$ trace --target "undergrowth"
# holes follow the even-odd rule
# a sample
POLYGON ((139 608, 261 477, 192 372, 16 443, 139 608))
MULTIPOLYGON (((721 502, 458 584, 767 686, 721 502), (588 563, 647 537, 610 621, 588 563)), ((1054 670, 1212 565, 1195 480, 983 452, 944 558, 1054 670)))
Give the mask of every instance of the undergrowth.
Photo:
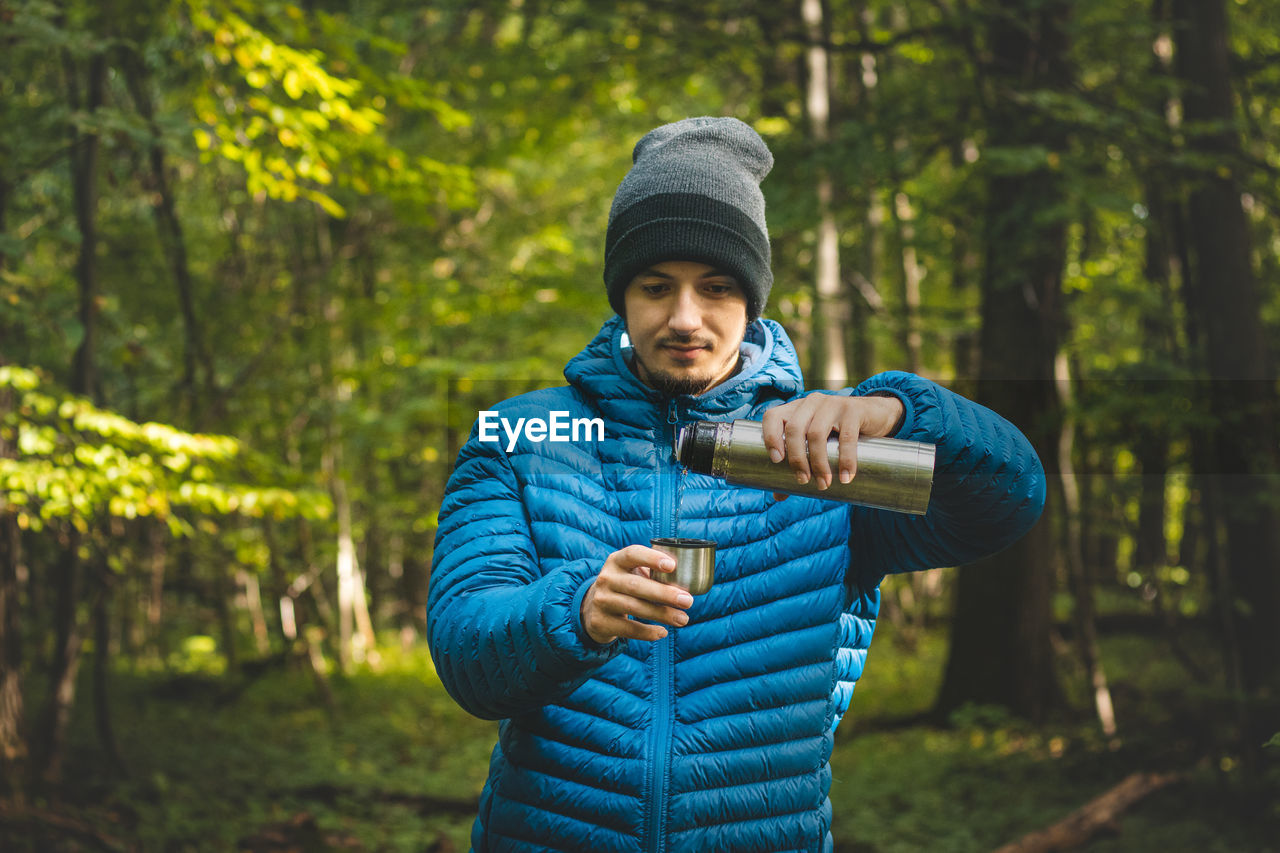
MULTIPOLYGON (((112 772, 96 737, 86 686, 77 710, 64 784, 56 798, 34 803, 37 812, 64 816, 86 831, 76 832, 47 821, 0 825, 0 849, 19 851, 137 850, 142 851, 466 851, 475 804, 484 780, 497 725, 469 717, 444 693, 424 648, 405 653, 383 648, 381 665, 333 678, 330 703, 303 668, 280 668, 233 689, 220 677, 117 671, 113 677, 115 728, 125 772, 112 772)), ((885 624, 871 653, 866 673, 836 738, 831 795, 838 852, 988 851, 1052 823, 1137 770, 1185 772, 1185 781, 1156 792, 1123 814, 1114 829, 1083 848, 1094 853, 1259 852, 1280 850, 1280 803, 1275 796, 1279 747, 1267 750, 1271 764, 1247 772, 1234 748, 1229 703, 1161 657, 1159 644, 1133 636, 1112 637, 1103 648, 1110 670, 1120 732, 1106 739, 1085 710, 1034 727, 991 708, 967 708, 942 722, 925 720, 945 662, 944 636, 925 632, 908 648, 885 624)))

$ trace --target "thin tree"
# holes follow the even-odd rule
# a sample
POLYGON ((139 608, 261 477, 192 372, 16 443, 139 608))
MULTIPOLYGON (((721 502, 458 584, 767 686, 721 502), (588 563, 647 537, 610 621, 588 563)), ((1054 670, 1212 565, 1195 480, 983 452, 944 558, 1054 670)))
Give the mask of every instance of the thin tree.
MULTIPOLYGON (((83 112, 88 121, 71 129, 69 159, 74 215, 80 239, 75 268, 82 336, 73 358, 70 387, 73 392, 95 400, 99 397, 96 361, 99 307, 98 244, 98 189, 101 155, 101 137, 93 124, 105 98, 108 70, 107 55, 99 44, 83 64, 65 47, 63 53, 67 101, 73 110, 83 112)), ((84 632, 79 612, 83 570, 80 552, 82 533, 68 523, 60 535, 60 555, 54 567, 54 644, 50 663, 47 699, 38 744, 36 771, 45 782, 56 781, 60 774, 67 728, 75 696, 84 632)))
MULTIPOLYGON (((833 206, 833 180, 826 164, 820 163, 815 186, 819 215, 815 273, 814 348, 813 362, 820 382, 832 389, 848 385, 848 370, 844 341, 846 310, 845 292, 840 275, 839 236, 833 206)), ((807 82, 806 102, 811 135, 820 160, 829 156, 831 138, 830 129, 831 97, 829 55, 824 45, 829 41, 822 0, 802 0, 802 15, 809 43, 806 53, 807 82)))
MULTIPOLYGON (((0 780, 0 793, 16 799, 21 805, 26 785, 26 773, 29 754, 24 727, 24 705, 22 687, 23 650, 20 596, 22 591, 19 579, 22 541, 16 514, 7 505, 7 500, 0 495, 0 766, 4 767, 0 780)), ((17 446, 0 430, 0 459, 11 459, 17 456, 17 446)), ((14 406, 12 389, 0 388, 0 413, 8 412, 14 406)))

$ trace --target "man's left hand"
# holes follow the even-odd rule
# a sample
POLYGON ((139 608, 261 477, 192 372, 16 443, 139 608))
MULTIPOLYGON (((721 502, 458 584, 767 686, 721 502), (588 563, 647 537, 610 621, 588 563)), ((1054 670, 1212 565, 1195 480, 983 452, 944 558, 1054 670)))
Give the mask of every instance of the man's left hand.
POLYGON ((849 483, 855 475, 857 467, 856 444, 859 436, 884 437, 892 433, 904 414, 904 404, 895 396, 840 396, 814 392, 806 397, 770 409, 762 416, 763 439, 773 461, 780 462, 786 459, 800 484, 815 480, 821 491, 831 486, 833 476, 826 451, 828 437, 834 434, 839 436, 838 475, 842 483, 849 483))

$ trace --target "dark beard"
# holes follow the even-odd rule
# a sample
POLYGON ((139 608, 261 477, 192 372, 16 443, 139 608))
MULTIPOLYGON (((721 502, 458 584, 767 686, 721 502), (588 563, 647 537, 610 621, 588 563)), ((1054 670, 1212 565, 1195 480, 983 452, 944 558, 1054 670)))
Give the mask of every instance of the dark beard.
POLYGON ((674 397, 683 395, 696 396, 707 390, 710 380, 703 377, 691 376, 680 376, 650 371, 647 378, 650 385, 665 396, 674 397))
MULTIPOLYGON (((645 383, 667 397, 686 396, 697 396, 709 390, 713 380, 706 377, 681 375, 652 370, 642 362, 638 355, 634 355, 632 368, 645 383)), ((742 367, 742 357, 740 352, 732 375, 736 374, 742 367)))

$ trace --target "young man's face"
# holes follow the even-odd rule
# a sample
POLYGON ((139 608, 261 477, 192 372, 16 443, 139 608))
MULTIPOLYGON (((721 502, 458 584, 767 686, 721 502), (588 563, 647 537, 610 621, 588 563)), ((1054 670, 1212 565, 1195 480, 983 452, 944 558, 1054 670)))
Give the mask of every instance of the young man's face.
POLYGON ((645 383, 669 395, 700 394, 728 379, 735 371, 747 323, 747 299, 735 278, 706 264, 687 261, 666 261, 652 266, 632 279, 623 294, 627 328, 634 351, 636 372, 645 383))

